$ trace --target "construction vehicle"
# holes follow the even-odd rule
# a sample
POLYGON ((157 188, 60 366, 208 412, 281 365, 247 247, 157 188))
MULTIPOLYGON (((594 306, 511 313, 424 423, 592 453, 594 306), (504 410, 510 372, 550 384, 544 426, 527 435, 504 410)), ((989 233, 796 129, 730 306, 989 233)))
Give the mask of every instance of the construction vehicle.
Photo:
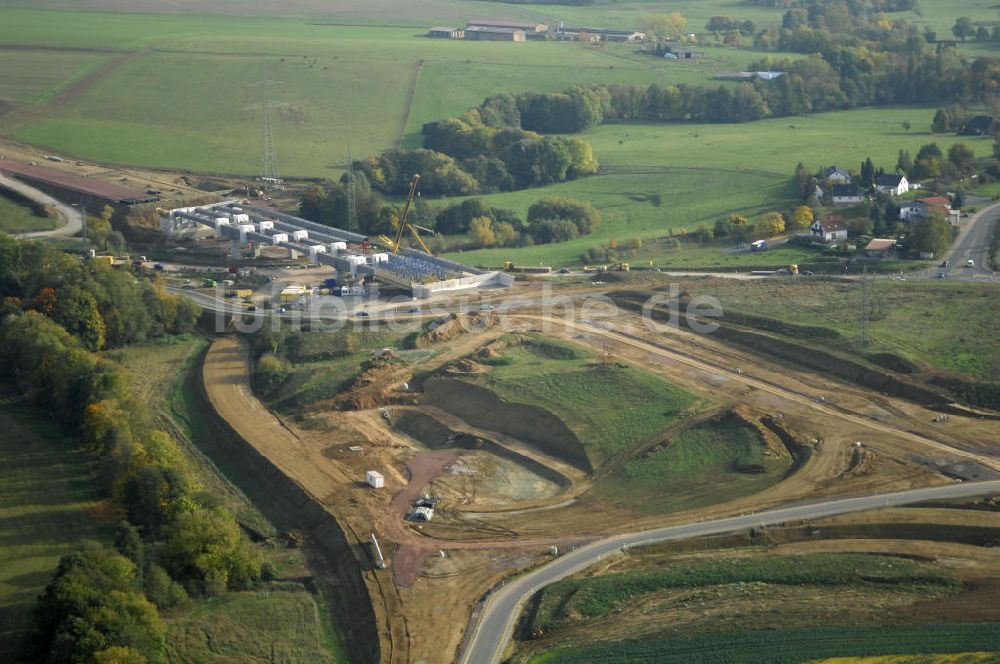
POLYGON ((625 272, 630 271, 630 264, 626 262, 621 262, 614 265, 614 270, 619 271, 625 272))
POLYGON ((503 267, 503 271, 507 272, 511 272, 515 271, 516 267, 514 261, 505 261, 503 267))
POLYGON ((422 249, 428 254, 432 253, 418 233, 418 229, 432 234, 434 231, 408 222, 408 217, 420 178, 420 174, 415 174, 412 179, 406 204, 402 216, 399 220, 396 230, 396 234, 394 238, 390 238, 384 234, 378 237, 379 242, 384 245, 394 254, 398 254, 401 247, 401 242, 403 234, 406 230, 410 231, 422 249))
POLYGON ((787 267, 789 275, 796 276, 800 274, 799 266, 796 264, 792 264, 787 267))

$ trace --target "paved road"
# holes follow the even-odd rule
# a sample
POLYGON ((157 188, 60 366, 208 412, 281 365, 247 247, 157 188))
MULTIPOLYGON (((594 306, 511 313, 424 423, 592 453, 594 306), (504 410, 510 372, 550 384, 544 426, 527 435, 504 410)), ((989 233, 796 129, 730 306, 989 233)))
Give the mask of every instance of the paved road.
POLYGON ((70 237, 82 232, 83 226, 83 219, 81 211, 54 198, 45 193, 18 180, 0 174, 0 186, 13 191, 28 199, 54 208, 63 219, 65 223, 61 226, 52 230, 18 234, 23 238, 64 237, 70 237))
POLYGON ((991 266, 989 254, 990 242, 1000 217, 1000 203, 986 208, 970 221, 966 228, 962 231, 947 258, 951 268, 939 270, 947 272, 949 278, 966 279, 976 279, 991 278, 994 273, 991 266), (970 268, 965 266, 968 259, 974 260, 974 266, 970 268))
POLYGON ((968 497, 1000 492, 1000 480, 966 483, 880 495, 846 498, 790 506, 732 518, 663 528, 637 533, 615 536, 584 546, 565 554, 540 568, 508 583, 490 595, 470 624, 466 641, 457 661, 461 664, 496 664, 500 661, 524 602, 541 588, 582 570, 607 556, 614 555, 628 547, 731 532, 779 524, 786 521, 819 518, 937 499, 968 497))

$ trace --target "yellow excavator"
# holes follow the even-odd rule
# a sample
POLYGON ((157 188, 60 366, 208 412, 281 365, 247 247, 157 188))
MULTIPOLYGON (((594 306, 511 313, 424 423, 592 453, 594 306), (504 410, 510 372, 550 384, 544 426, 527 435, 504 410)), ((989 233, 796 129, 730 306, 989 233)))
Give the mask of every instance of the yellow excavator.
POLYGON ((415 174, 411 182, 407 201, 402 216, 398 221, 395 237, 391 238, 383 234, 378 237, 378 241, 389 249, 391 253, 398 254, 401 247, 401 242, 404 231, 408 229, 421 247, 428 254, 432 253, 418 233, 418 229, 432 234, 434 231, 408 222, 408 216, 416 191, 420 178, 420 174, 415 174))

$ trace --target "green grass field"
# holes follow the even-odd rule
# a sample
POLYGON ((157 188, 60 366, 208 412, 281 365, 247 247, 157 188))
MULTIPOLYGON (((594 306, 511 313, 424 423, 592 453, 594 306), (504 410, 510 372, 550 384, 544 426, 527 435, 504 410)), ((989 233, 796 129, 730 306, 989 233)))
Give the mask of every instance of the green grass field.
POLYGON ((695 508, 757 493, 781 480, 791 465, 789 457, 776 459, 765 455, 761 440, 751 427, 731 419, 691 427, 671 437, 668 444, 651 454, 627 462, 612 474, 599 480, 594 487, 595 497, 648 512, 661 513, 695 508), (736 466, 762 466, 767 473, 740 473, 736 466))
POLYGON ((232 593, 198 602, 177 616, 168 616, 167 653, 170 662, 249 662, 263 664, 273 662, 312 662, 327 664, 342 660, 332 658, 323 619, 312 596, 298 584, 272 584, 268 590, 232 593))
MULTIPOLYGON (((595 244, 605 245, 614 238, 621 244, 632 237, 656 238, 672 232, 693 231, 701 224, 711 227, 716 219, 736 211, 751 217, 769 210, 787 211, 797 200, 790 179, 799 160, 812 169, 834 164, 857 170, 866 156, 889 171, 894 168, 900 148, 915 154, 921 145, 936 141, 945 152, 955 141, 967 142, 979 156, 991 155, 992 143, 989 139, 962 139, 953 135, 931 135, 928 130, 935 108, 867 108, 863 109, 767 120, 746 124, 609 124, 582 134, 592 145, 603 167, 599 175, 550 187, 483 197, 493 205, 510 208, 523 217, 532 202, 551 194, 589 200, 602 212, 602 223, 592 235, 556 245, 540 245, 519 249, 489 249, 449 254, 471 264, 500 265, 506 259, 528 264, 578 264, 581 254, 595 244), (914 125, 908 133, 899 125, 906 118, 914 125), (653 205, 653 194, 660 195, 660 206, 653 205)), ((741 265, 741 261, 727 252, 729 245, 690 254, 686 250, 673 256, 658 256, 655 264, 663 266, 741 265)), ((784 261, 777 255, 744 258, 745 265, 758 265, 760 260, 784 261)), ((797 252, 787 257, 800 262, 810 254, 797 252)))
POLYGON ((59 224, 57 217, 42 217, 35 215, 33 209, 29 206, 7 197, 0 191, 0 230, 11 233, 19 233, 55 229, 59 224))
POLYGON ((98 66, 105 59, 100 55, 88 52, 18 50, 0 49, 0 101, 40 104, 45 102, 66 86, 98 66))
MULTIPOLYGON (((995 288, 987 284, 902 281, 879 279, 872 284, 872 311, 869 329, 870 344, 867 353, 889 352, 900 355, 920 367, 949 370, 974 378, 990 379, 1000 375, 1000 347, 981 340, 993 338, 996 329, 995 288)), ((724 309, 796 323, 824 327, 838 332, 838 338, 821 340, 825 346, 850 353, 859 352, 861 328, 858 322, 860 291, 857 284, 826 281, 767 280, 740 282, 715 279, 692 282, 683 286, 694 295, 710 295, 719 298, 724 309)), ((810 344, 816 340, 799 339, 810 344)))
POLYGON ((486 378, 486 384, 507 401, 535 404, 547 409, 559 417, 580 437, 590 461, 595 468, 617 454, 629 449, 673 424, 684 415, 697 409, 703 403, 693 395, 635 367, 602 366, 600 360, 584 349, 530 337, 526 343, 508 348, 486 378), (548 348, 570 349, 568 355, 548 348))
POLYGON ((61 556, 71 552, 86 540, 110 541, 113 518, 106 503, 99 497, 87 458, 56 424, 44 419, 28 405, 9 396, 4 392, 0 401, 0 497, 0 651, 5 658, 20 659, 32 626, 32 612, 36 599, 50 579, 61 556))

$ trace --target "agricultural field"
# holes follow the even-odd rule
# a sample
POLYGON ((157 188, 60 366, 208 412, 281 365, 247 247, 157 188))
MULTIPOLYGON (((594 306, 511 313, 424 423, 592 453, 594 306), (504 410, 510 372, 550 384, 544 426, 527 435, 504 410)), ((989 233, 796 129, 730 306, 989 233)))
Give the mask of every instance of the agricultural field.
POLYGON ((50 217, 42 217, 35 214, 31 206, 7 196, 0 192, 0 230, 10 233, 18 233, 47 230, 58 227, 58 218, 54 216, 50 217))
POLYGON ((668 427, 703 405, 695 396, 636 368, 617 364, 604 365, 600 358, 577 346, 566 345, 537 337, 530 337, 523 343, 514 345, 489 362, 494 365, 485 378, 485 384, 507 401, 533 404, 545 408, 563 420, 580 438, 588 457, 595 468, 668 427))
POLYGON ((61 90, 99 65, 104 59, 101 55, 91 52, 15 50, 0 49, 0 101, 39 105, 48 101, 61 90))
POLYGON ((767 454, 758 433, 751 427, 732 418, 725 419, 696 425, 669 437, 656 451, 625 462, 611 474, 598 480, 593 490, 593 497, 627 506, 641 512, 662 513, 706 506, 757 493, 781 480, 793 464, 789 456, 775 457, 767 454), (754 467, 765 472, 741 472, 740 468, 754 467))
POLYGON ((736 663, 824 661, 869 661, 849 658, 895 655, 900 662, 933 661, 932 653, 948 653, 956 658, 939 661, 991 661, 979 654, 1000 649, 1000 628, 992 595, 998 572, 995 558, 970 542, 995 534, 995 514, 960 509, 966 505, 956 504, 950 509, 907 509, 908 517, 879 512, 790 524, 767 529, 636 548, 541 590, 530 602, 520 622, 517 653, 511 660, 519 664, 588 661, 667 662, 702 661, 736 663), (956 524, 979 524, 962 536, 956 524), (929 659, 906 659, 912 653, 929 659))
POLYGON ((37 598, 51 578, 61 556, 71 552, 86 540, 110 541, 114 520, 106 503, 99 496, 88 460, 54 423, 33 412, 31 407, 3 391, 0 395, 0 489, 0 540, 4 544, 0 548, 0 651, 8 657, 15 653, 24 655, 32 628, 32 612, 37 598))
MULTIPOLYGON (((394 146, 419 144, 421 124, 464 111, 490 94, 531 90, 558 91, 575 84, 614 82, 645 85, 654 82, 703 83, 716 71, 736 68, 750 57, 743 52, 709 48, 706 59, 694 66, 634 54, 635 46, 615 45, 604 47, 564 43, 476 43, 426 38, 421 28, 311 23, 296 19, 229 18, 179 15, 158 18, 155 31, 144 15, 31 11, 0 9, 0 43, 32 45, 42 50, 16 51, 22 60, 40 52, 40 63, 52 52, 43 47, 116 49, 114 66, 54 113, 12 120, 4 130, 20 140, 99 161, 232 174, 251 174, 257 172, 260 146, 260 85, 263 62, 268 64, 275 137, 282 175, 325 178, 339 175, 347 162, 348 145, 355 159, 394 146)), ((101 50, 90 57, 111 57, 101 50)))

